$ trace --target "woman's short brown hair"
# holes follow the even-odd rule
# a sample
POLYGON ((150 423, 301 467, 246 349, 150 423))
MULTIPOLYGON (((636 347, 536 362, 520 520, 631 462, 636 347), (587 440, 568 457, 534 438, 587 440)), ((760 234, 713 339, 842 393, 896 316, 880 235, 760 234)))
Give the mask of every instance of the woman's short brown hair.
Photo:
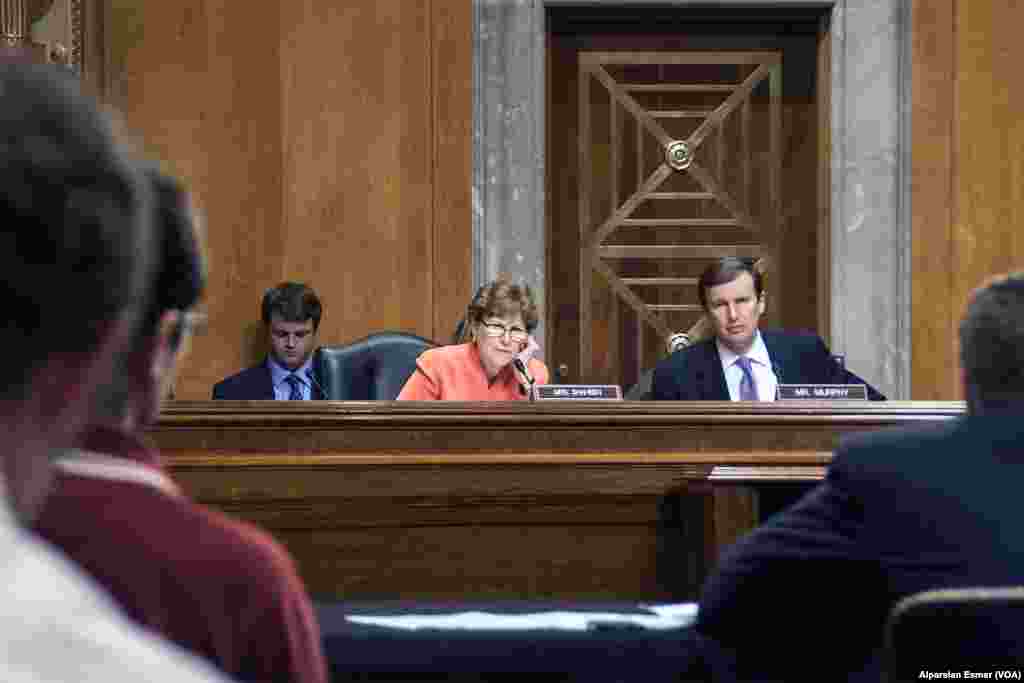
POLYGON ((474 329, 488 317, 493 316, 502 317, 520 314, 528 332, 533 333, 539 322, 539 313, 531 289, 527 284, 514 281, 506 275, 500 277, 480 287, 467 308, 466 318, 461 330, 461 342, 469 341, 472 337, 474 329))

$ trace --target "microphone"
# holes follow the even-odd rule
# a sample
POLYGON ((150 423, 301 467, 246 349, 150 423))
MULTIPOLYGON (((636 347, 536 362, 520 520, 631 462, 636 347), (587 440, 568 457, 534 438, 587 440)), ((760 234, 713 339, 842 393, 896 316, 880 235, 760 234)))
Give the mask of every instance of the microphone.
POLYGON ((685 333, 677 332, 670 335, 667 340, 666 345, 667 350, 670 354, 687 347, 692 344, 690 337, 685 333))
POLYGON ((320 384, 317 380, 314 373, 312 368, 308 368, 305 373, 307 377, 311 382, 319 391, 323 399, 326 400, 328 397, 327 393, 320 384))
MULTIPOLYGON (((518 356, 513 359, 513 364, 517 371, 526 379, 529 384, 529 396, 531 401, 535 399, 532 391, 535 381, 528 371, 525 363, 518 356)), ((521 392, 525 392, 526 389, 521 382, 520 387, 521 392)))
POLYGON ((781 368, 774 362, 772 362, 771 366, 776 378, 776 400, 778 400, 779 395, 779 391, 778 386, 784 383, 783 377, 781 372, 781 368))

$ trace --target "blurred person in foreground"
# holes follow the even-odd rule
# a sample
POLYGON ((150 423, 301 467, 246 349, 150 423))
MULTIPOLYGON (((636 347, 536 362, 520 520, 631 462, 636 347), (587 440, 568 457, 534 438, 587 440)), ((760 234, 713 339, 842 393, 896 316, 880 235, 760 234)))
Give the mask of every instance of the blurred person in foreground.
POLYGON ((78 441, 78 448, 58 460, 58 481, 36 524, 37 533, 60 548, 109 590, 131 618, 204 657, 239 681, 288 681, 292 683, 325 683, 327 679, 319 632, 312 607, 288 553, 263 531, 189 501, 165 472, 158 455, 141 435, 159 416, 161 397, 173 382, 177 361, 183 349, 206 278, 188 198, 175 180, 149 170, 157 210, 155 228, 160 248, 155 288, 140 328, 129 347, 118 356, 118 373, 101 392, 101 413, 78 441))
POLYGON ((482 286, 471 301, 461 328, 461 343, 427 350, 418 357, 416 369, 402 389, 396 400, 446 400, 461 401, 526 400, 533 386, 549 383, 549 372, 544 363, 532 356, 537 347, 531 335, 539 321, 539 314, 529 287, 506 278, 499 278, 482 286))
POLYGON ((51 456, 70 446, 83 427, 95 418, 95 387, 109 381, 114 359, 136 330, 152 276, 155 248, 151 236, 149 189, 114 136, 110 120, 79 89, 69 75, 49 68, 0 62, 0 284, 5 310, 1 325, 7 362, 0 397, 0 430, 4 434, 0 496, 0 678, 7 683, 46 681, 103 682, 172 681, 176 683, 223 680, 211 666, 126 621, 110 598, 66 558, 23 528, 43 504, 52 476, 51 456))
MULTIPOLYGON (((1024 573, 1024 517, 1020 512, 1020 492, 1024 479, 1024 272, 994 279, 974 292, 960 326, 961 377, 967 402, 967 416, 939 424, 863 434, 842 440, 823 482, 793 506, 775 516, 726 551, 702 591, 697 630, 731 656, 718 659, 720 665, 731 658, 729 678, 745 680, 878 680, 883 627, 889 611, 900 598, 934 588, 1018 585, 1024 573), (801 652, 814 652, 815 666, 803 666, 801 652)), ((921 663, 921 668, 935 671, 957 666, 937 652, 933 661, 921 663)))

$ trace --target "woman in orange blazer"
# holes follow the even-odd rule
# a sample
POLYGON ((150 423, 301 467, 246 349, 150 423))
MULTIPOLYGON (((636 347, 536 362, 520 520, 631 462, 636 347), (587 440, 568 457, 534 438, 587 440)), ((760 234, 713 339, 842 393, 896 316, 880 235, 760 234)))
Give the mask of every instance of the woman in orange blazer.
POLYGON ((549 371, 542 361, 530 358, 524 362, 520 357, 533 341, 530 335, 538 323, 538 312, 529 287, 503 277, 480 287, 468 308, 459 343, 427 350, 417 360, 417 369, 405 384, 396 400, 451 400, 460 401, 523 400, 528 398, 531 385, 548 384, 549 371))

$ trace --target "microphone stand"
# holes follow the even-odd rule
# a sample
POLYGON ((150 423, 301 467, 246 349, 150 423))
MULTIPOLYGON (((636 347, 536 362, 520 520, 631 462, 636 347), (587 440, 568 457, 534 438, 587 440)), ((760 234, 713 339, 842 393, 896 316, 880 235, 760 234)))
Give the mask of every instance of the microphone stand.
POLYGON ((513 361, 514 366, 528 383, 528 389, 520 383, 521 390, 528 391, 528 396, 530 401, 535 401, 535 396, 533 390, 535 381, 528 371, 526 365, 521 359, 517 357, 513 361))
POLYGON ((778 385, 783 384, 783 379, 781 369, 777 364, 773 362, 772 365, 772 370, 776 377, 776 400, 778 400, 779 392, 778 385))

